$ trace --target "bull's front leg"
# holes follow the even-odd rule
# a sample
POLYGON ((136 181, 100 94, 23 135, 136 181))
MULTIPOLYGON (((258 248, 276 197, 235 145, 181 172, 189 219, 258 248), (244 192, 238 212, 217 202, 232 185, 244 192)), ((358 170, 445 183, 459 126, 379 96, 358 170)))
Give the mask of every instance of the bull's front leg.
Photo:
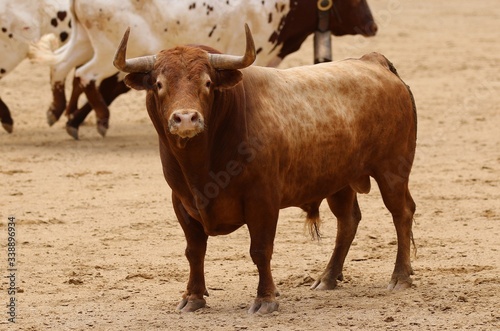
POLYGON ((252 314, 256 313, 261 314, 268 314, 278 310, 279 304, 276 298, 279 294, 273 280, 271 269, 271 261, 278 217, 279 210, 274 210, 270 208, 266 210, 261 205, 254 208, 248 208, 253 211, 248 213, 252 215, 246 215, 247 223, 251 239, 250 254, 253 261, 257 265, 259 276, 259 281, 257 291, 257 296, 250 308, 248 312, 252 314))
POLYGON ((185 235, 187 243, 185 254, 190 266, 190 272, 187 287, 177 308, 180 312, 193 312, 201 308, 205 307, 206 303, 204 296, 208 296, 208 292, 206 288, 204 274, 204 260, 206 252, 208 236, 206 235, 202 226, 198 221, 189 216, 180 200, 173 194, 172 199, 174 210, 185 235))

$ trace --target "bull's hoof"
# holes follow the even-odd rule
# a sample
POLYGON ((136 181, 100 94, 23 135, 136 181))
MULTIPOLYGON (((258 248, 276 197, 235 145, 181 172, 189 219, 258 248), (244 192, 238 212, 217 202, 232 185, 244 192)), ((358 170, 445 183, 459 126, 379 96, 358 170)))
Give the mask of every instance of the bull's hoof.
POLYGON ((275 311, 277 311, 279 307, 279 303, 275 299, 271 301, 267 301, 262 299, 257 298, 249 309, 248 312, 250 314, 264 315, 272 313, 275 311))
POLYGON ((78 128, 73 127, 69 125, 66 125, 66 132, 72 137, 76 140, 79 140, 79 132, 78 128))
POLYGON ((323 276, 316 280, 310 288, 310 289, 315 290, 331 290, 336 288, 337 284, 337 280, 339 281, 343 281, 343 274, 341 273, 336 277, 337 278, 332 280, 327 277, 323 276))
POLYGON ((177 307, 177 311, 179 311, 183 313, 193 312, 197 310, 206 306, 206 300, 202 298, 203 299, 194 299, 188 300, 187 298, 183 298, 177 307))
POLYGON ((97 130, 99 134, 103 137, 105 137, 107 131, 109 127, 108 120, 106 119, 102 120, 98 120, 97 125, 97 130))
POLYGON ((336 282, 325 282, 320 279, 319 279, 314 282, 314 283, 310 288, 310 289, 315 290, 330 290, 335 289, 337 285, 336 282))
POLYGON ((387 288, 389 290, 395 290, 395 291, 399 290, 403 290, 411 287, 412 283, 412 279, 409 277, 393 277, 387 288))
POLYGON ((55 124, 58 120, 58 119, 54 114, 52 111, 53 110, 48 110, 46 115, 47 117, 47 121, 49 126, 51 126, 55 124))
POLYGON ((2 126, 5 130, 6 131, 9 133, 12 133, 13 131, 13 124, 7 123, 2 123, 2 126))

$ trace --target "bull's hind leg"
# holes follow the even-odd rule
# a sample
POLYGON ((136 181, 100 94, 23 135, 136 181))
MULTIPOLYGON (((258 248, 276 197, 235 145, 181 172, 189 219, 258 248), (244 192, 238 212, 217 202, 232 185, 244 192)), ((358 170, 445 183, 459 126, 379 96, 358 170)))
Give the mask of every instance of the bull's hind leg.
POLYGON ((335 247, 331 258, 325 270, 316 282, 312 285, 311 289, 327 290, 335 288, 337 284, 337 280, 343 280, 342 270, 344 262, 356 233, 361 216, 361 212, 357 200, 356 193, 349 185, 335 194, 327 198, 327 201, 331 210, 337 218, 337 234, 335 247))
POLYGON ((392 215, 397 234, 397 240, 398 244, 396 261, 395 266, 388 289, 395 290, 407 288, 411 286, 412 280, 410 276, 413 272, 410 260, 410 249, 412 238, 412 226, 413 218, 416 207, 408 189, 408 176, 395 176, 386 170, 382 175, 375 178, 378 184, 385 205, 392 215))

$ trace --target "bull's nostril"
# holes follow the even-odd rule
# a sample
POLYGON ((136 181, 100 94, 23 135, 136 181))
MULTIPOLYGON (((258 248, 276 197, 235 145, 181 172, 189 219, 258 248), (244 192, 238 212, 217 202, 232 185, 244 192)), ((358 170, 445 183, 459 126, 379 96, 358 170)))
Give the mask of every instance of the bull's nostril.
POLYGON ((177 124, 181 123, 182 119, 181 118, 178 114, 174 114, 173 119, 176 124, 177 124))
POLYGON ((198 121, 199 119, 199 115, 198 113, 194 113, 191 118, 191 122, 193 122, 193 123, 198 121))

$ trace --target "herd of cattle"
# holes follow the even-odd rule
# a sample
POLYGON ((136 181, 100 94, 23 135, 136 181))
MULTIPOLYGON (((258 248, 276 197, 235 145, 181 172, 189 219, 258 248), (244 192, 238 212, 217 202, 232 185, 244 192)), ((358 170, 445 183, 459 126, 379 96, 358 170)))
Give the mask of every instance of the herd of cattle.
MULTIPOLYGON (((2 59, 1 71, 4 76, 28 54, 29 42, 36 41, 49 32, 55 33, 64 45, 54 51, 46 47, 38 47, 30 54, 35 60, 50 64, 53 101, 48 110, 49 124, 55 123, 65 110, 69 116, 68 133, 78 139, 78 126, 92 109, 96 111, 98 131, 104 136, 109 124, 109 105, 116 97, 132 88, 146 91, 146 108, 159 137, 160 155, 165 178, 172 191, 173 208, 186 237, 186 255, 190 267, 189 280, 178 309, 190 313, 205 306, 207 291, 204 275, 204 262, 208 236, 229 234, 245 224, 250 232, 250 255, 259 272, 256 300, 250 305, 249 313, 268 314, 278 309, 278 292, 273 280, 270 264, 280 208, 295 206, 304 209, 312 233, 319 234, 319 206, 325 198, 337 221, 337 238, 332 256, 325 270, 311 288, 323 290, 333 289, 343 277, 342 268, 361 218, 356 194, 370 192, 370 176, 377 182, 385 205, 392 215, 398 241, 396 261, 388 289, 403 289, 411 286, 410 251, 415 204, 407 187, 416 145, 416 105, 410 89, 401 79, 392 63, 381 54, 371 53, 359 58, 280 70, 273 68, 287 55, 297 50, 305 39, 317 29, 321 9, 328 14, 329 29, 333 35, 353 34, 374 35, 378 30, 365 0, 289 0, 247 0, 205 1, 149 0, 81 1, 41 0, 36 5, 2 0, 3 48, 18 47, 10 59, 2 59), (64 94, 66 77, 76 67, 72 93, 68 103, 64 94), (77 110, 78 98, 83 92, 90 103, 77 110), (243 50, 245 44, 244 56, 233 55, 243 50)), ((13 129, 9 109, 3 104, 0 115, 7 132, 13 129)))

